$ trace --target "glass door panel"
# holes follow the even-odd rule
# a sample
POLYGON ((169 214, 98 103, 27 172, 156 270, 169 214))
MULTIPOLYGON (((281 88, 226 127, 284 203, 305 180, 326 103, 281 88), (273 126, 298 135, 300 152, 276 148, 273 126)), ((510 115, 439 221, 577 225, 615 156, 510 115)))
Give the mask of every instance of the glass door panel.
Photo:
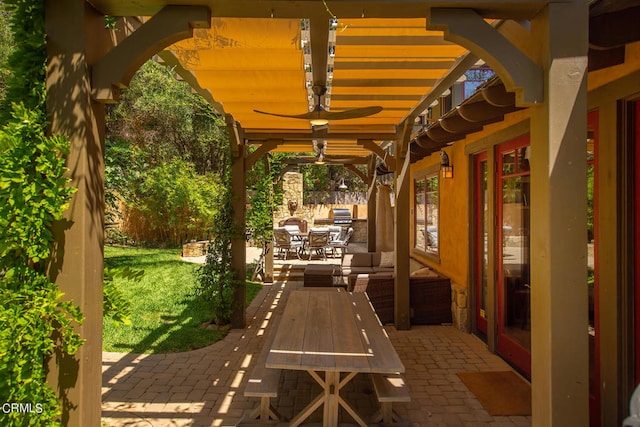
POLYGON ((487 152, 476 156, 475 203, 476 235, 476 254, 475 259, 476 269, 475 273, 476 281, 476 322, 478 331, 487 336, 487 320, 486 309, 487 299, 488 263, 489 256, 488 251, 488 232, 489 228, 488 203, 488 169, 487 152))
POLYGON ((499 147, 497 190, 498 237, 497 241, 502 243, 496 245, 498 277, 498 330, 497 345, 499 353, 524 373, 530 376, 531 327, 530 306, 530 210, 529 137, 525 136, 499 147))
POLYGON ((596 239, 598 234, 597 201, 598 203, 597 178, 598 122, 598 111, 588 112, 587 149, 587 230, 588 235, 587 246, 587 274, 589 327, 588 325, 589 361, 590 426, 595 427, 600 426, 599 367, 599 312, 598 307, 597 252, 596 239))

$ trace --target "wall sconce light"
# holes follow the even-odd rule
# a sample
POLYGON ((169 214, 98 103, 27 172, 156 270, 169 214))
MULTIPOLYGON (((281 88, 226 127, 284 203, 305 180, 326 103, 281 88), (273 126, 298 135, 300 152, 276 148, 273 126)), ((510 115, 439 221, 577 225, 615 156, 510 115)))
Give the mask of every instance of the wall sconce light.
POLYGON ((441 160, 440 167, 442 179, 452 179, 453 177, 453 167, 450 163, 449 157, 448 157, 447 153, 443 150, 441 150, 440 154, 441 160))

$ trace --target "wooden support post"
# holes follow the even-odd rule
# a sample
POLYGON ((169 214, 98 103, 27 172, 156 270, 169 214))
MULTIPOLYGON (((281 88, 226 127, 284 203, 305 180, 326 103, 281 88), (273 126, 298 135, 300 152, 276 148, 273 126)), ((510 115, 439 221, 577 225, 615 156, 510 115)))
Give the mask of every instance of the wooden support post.
MULTIPOLYGON (((263 283, 273 283, 274 269, 274 253, 273 255, 274 248, 273 241, 266 243, 264 250, 264 272, 263 283)), ((269 174, 271 167, 270 163, 269 158, 267 158, 267 170, 269 174)), ((273 185, 273 183, 270 184, 273 185)))
POLYGON ((395 207, 394 211, 395 223, 394 243, 395 251, 395 325, 398 330, 410 330, 410 289, 409 285, 410 233, 410 223, 409 219, 410 205, 410 188, 411 184, 410 165, 410 155, 407 149, 402 147, 402 145, 408 146, 408 139, 396 141, 396 166, 395 207))
POLYGON ((49 278, 56 283, 64 294, 64 298, 79 306, 85 317, 84 324, 74 326, 85 342, 73 357, 52 356, 46 381, 56 392, 63 405, 61 419, 63 425, 73 427, 100 425, 101 405, 103 295, 104 165, 104 106, 91 101, 89 70, 91 60, 111 47, 110 41, 99 35, 104 33, 104 18, 85 3, 72 0, 47 0, 45 6, 48 63, 47 78, 47 106, 52 134, 67 136, 70 141, 70 150, 67 161, 72 186, 77 189, 62 220, 54 224, 55 247, 49 266, 49 278), (96 36, 86 40, 85 35, 90 33, 96 36))
POLYGON ((376 159, 376 155, 371 155, 368 167, 368 174, 370 183, 368 190, 367 213, 367 248, 368 252, 375 252, 376 248, 376 208, 377 192, 375 175, 376 159))
POLYGON ((585 144, 587 137, 587 94, 588 2, 571 1, 564 3, 550 3, 532 21, 532 34, 542 47, 540 61, 545 71, 545 102, 531 109, 531 244, 531 318, 532 392, 533 417, 536 425, 547 426, 589 425, 589 359, 587 326, 588 322, 587 270, 586 167, 585 144))
POLYGON ((246 312, 245 308, 246 288, 245 284, 246 276, 246 241, 245 237, 246 221, 246 181, 245 154, 246 146, 242 137, 242 131, 232 117, 227 114, 226 121, 232 147, 232 189, 233 225, 238 233, 232 241, 232 267, 236 276, 242 283, 234 292, 234 300, 230 325, 234 328, 244 328, 246 324, 246 312))

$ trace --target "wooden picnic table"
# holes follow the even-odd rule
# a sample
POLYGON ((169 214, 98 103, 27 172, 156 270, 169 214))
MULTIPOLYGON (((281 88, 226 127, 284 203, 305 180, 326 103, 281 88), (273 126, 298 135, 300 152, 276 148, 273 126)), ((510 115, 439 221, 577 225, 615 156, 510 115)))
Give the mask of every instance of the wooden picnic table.
POLYGON ((323 404, 323 426, 338 426, 338 412, 341 405, 359 425, 364 427, 368 425, 352 406, 340 394, 340 390, 359 373, 395 373, 404 372, 404 366, 377 317, 365 293, 349 293, 342 289, 321 288, 313 290, 298 290, 291 293, 266 360, 266 367, 283 369, 307 371, 324 391, 315 399, 289 422, 291 427, 298 426, 323 404))

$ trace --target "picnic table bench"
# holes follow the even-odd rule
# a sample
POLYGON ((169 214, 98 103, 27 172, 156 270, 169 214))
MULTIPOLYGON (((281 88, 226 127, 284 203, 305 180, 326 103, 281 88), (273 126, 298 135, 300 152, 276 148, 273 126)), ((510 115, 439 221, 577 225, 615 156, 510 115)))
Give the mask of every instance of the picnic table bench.
POLYGON ((258 356, 254 367, 248 379, 244 392, 244 397, 255 397, 260 398, 260 404, 249 413, 248 418, 249 422, 244 421, 238 424, 240 426, 276 424, 282 417, 278 412, 271 404, 271 399, 278 397, 278 390, 280 382, 282 369, 268 368, 265 365, 268 354, 273 341, 279 320, 279 317, 274 316, 271 320, 271 324, 265 337, 262 348, 258 356))
POLYGON ((382 422, 386 425, 395 425, 404 421, 393 409, 392 404, 399 402, 410 402, 410 394, 406 382, 402 374, 398 373, 396 374, 372 374, 372 380, 374 388, 378 401, 381 405, 381 410, 374 416, 372 422, 377 423, 382 422))

